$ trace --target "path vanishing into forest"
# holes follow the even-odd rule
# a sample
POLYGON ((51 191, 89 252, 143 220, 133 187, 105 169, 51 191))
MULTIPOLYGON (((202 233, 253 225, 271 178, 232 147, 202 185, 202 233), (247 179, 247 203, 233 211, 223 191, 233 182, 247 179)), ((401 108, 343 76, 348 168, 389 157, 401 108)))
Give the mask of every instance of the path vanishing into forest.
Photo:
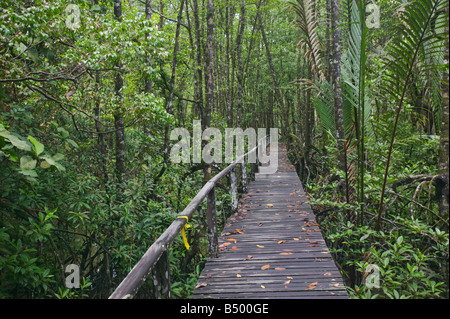
POLYGON ((248 191, 241 200, 238 211, 229 218, 219 239, 219 258, 209 258, 202 272, 191 298, 275 299, 304 298, 349 298, 341 276, 326 245, 321 232, 295 169, 288 159, 285 145, 279 144, 279 167, 275 174, 256 174, 256 179, 248 187, 248 191))

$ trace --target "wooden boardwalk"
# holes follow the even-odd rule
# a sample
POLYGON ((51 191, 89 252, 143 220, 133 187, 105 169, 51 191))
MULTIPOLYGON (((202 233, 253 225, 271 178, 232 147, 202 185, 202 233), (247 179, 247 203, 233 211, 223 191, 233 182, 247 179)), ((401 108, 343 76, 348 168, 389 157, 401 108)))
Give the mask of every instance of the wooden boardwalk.
POLYGON ((284 145, 279 144, 279 169, 274 175, 256 174, 256 180, 248 186, 248 193, 241 199, 238 212, 230 217, 219 239, 219 258, 208 259, 191 298, 270 299, 315 298, 348 298, 341 276, 329 252, 294 167, 289 162, 284 145))

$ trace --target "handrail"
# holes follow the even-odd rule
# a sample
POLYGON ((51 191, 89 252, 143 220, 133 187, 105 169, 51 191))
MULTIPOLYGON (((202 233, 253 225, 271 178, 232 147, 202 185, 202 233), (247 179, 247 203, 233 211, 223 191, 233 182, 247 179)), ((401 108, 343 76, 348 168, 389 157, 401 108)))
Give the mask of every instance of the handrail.
MULTIPOLYGON (((217 257, 218 249, 218 240, 216 223, 215 196, 215 187, 217 182, 228 174, 239 163, 245 163, 245 157, 256 151, 260 145, 267 146, 267 135, 259 140, 256 146, 250 151, 236 159, 220 172, 208 181, 186 207, 177 217, 187 217, 185 218, 176 218, 171 224, 150 247, 111 295, 108 299, 128 299, 134 297, 143 283, 155 267, 163 254, 167 253, 170 245, 191 217, 197 208, 207 196, 207 218, 209 246, 209 257, 217 257)), ((168 280, 169 274, 166 268, 163 276, 168 280)))

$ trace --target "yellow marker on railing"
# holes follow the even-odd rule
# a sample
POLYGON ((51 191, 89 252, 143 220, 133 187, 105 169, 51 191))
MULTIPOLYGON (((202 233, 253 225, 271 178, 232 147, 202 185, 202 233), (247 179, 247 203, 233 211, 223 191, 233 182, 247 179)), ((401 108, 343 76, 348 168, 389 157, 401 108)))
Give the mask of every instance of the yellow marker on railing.
POLYGON ((186 234, 185 232, 185 228, 189 228, 191 227, 188 223, 188 217, 186 216, 179 216, 176 218, 184 218, 186 219, 186 223, 181 231, 182 233, 183 240, 186 248, 188 251, 190 248, 190 246, 187 240, 186 234))

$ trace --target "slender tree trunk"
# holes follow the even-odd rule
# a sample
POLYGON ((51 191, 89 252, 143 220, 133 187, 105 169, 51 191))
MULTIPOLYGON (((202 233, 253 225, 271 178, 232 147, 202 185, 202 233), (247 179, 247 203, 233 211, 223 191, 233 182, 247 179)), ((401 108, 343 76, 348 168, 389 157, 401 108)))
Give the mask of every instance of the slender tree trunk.
POLYGON ((338 152, 339 152, 338 161, 338 167, 343 170, 345 170, 345 156, 344 137, 343 114, 342 100, 341 75, 340 62, 341 64, 341 48, 340 41, 339 18, 339 5, 338 0, 330 0, 331 4, 331 26, 333 31, 332 34, 332 81, 334 92, 334 96, 336 129, 338 152))
MULTIPOLYGON (((152 14, 152 0, 146 0, 145 5, 145 10, 146 20, 151 20, 152 14)), ((146 77, 145 80, 145 92, 148 93, 153 92, 152 83, 149 77, 146 77)), ((151 67, 152 63, 151 60, 151 56, 148 56, 146 59, 147 64, 151 67)))
MULTIPOLYGON (((207 5, 207 13, 206 17, 207 23, 207 33, 205 65, 205 80, 206 84, 205 93, 205 105, 203 114, 202 125, 203 129, 209 128, 211 123, 211 111, 214 104, 214 80, 213 75, 214 69, 213 65, 214 49, 214 13, 215 9, 213 0, 208 0, 207 5)), ((204 170, 204 181, 211 179, 211 168, 209 164, 204 170)))
POLYGON ((237 126, 241 126, 243 102, 243 76, 242 53, 242 39, 245 27, 246 20, 245 15, 245 0, 241 0, 240 12, 239 21, 239 31, 237 35, 236 42, 236 47, 237 69, 237 105, 236 103, 237 111, 237 126))
MULTIPOLYGON (((118 71, 116 75, 114 83, 115 85, 115 93, 118 98, 120 105, 117 106, 114 116, 115 135, 116 145, 116 175, 120 184, 123 182, 125 177, 125 152, 126 148, 125 139, 124 122, 122 105, 123 103, 123 94, 122 89, 123 87, 122 70, 121 71, 122 64, 120 61, 118 64, 118 71)), ((117 20, 120 22, 122 21, 122 4, 121 0, 115 0, 114 7, 114 14, 117 20)))
POLYGON ((199 14, 198 1, 196 0, 192 0, 193 7, 194 23, 195 34, 196 46, 196 58, 195 62, 196 76, 196 102, 198 114, 201 120, 203 116, 203 83, 202 60, 202 48, 200 24, 199 14))
POLYGON ((226 26, 225 30, 226 42, 226 51, 225 55, 226 71, 226 86, 227 84, 226 93, 226 112, 227 126, 232 128, 232 122, 233 116, 231 104, 230 71, 230 26, 229 19, 230 21, 229 6, 229 1, 227 1, 226 14, 226 26))
MULTIPOLYGON (((185 0, 181 0, 181 2, 177 18, 177 22, 174 47, 173 52, 172 70, 170 82, 169 87, 170 85, 169 100, 166 109, 167 113, 172 114, 173 112, 173 103, 175 84, 175 80, 177 65, 177 57, 179 49, 179 42, 180 28, 183 10, 185 0)), ((155 178, 154 183, 158 181, 164 173, 166 169, 168 163, 169 157, 169 124, 167 123, 165 127, 163 152, 164 150, 163 166, 158 174, 155 178)))
POLYGON ((211 113, 212 108, 214 103, 214 85, 213 72, 214 70, 213 65, 214 49, 213 45, 214 35, 214 4, 213 0, 208 0, 207 7, 207 37, 205 63, 205 72, 206 82, 205 99, 204 120, 203 124, 205 128, 210 127, 211 113))
MULTIPOLYGON (((284 109, 284 100, 283 100, 281 92, 279 88, 279 84, 273 63, 273 60, 271 54, 269 45, 265 31, 263 23, 259 9, 257 12, 257 16, 259 20, 259 25, 261 32, 264 45, 265 45, 267 58, 271 75, 273 81, 275 94, 278 101, 279 101, 280 107, 282 109, 284 109)), ((270 106, 273 110, 273 105, 270 106)))
MULTIPOLYGON (((239 32, 236 39, 236 46, 237 68, 238 66, 237 75, 238 90, 237 99, 237 126, 240 127, 242 126, 243 97, 243 77, 242 52, 242 39, 244 32, 246 20, 245 15, 245 0, 241 0, 239 26, 239 32)), ((241 165, 242 179, 242 185, 244 194, 247 190, 247 169, 245 159, 244 159, 241 165)))
MULTIPOLYGON (((440 141, 439 153, 438 174, 442 175, 442 185, 439 196, 439 212, 441 216, 448 217, 449 211, 449 85, 448 87, 449 77, 448 69, 445 69, 443 73, 442 90, 442 119, 440 141)), ((444 61, 449 61, 449 45, 447 37, 444 50, 444 61)), ((449 8, 447 5, 446 10, 447 23, 445 29, 445 34, 448 34, 449 30, 448 19, 449 8)))

